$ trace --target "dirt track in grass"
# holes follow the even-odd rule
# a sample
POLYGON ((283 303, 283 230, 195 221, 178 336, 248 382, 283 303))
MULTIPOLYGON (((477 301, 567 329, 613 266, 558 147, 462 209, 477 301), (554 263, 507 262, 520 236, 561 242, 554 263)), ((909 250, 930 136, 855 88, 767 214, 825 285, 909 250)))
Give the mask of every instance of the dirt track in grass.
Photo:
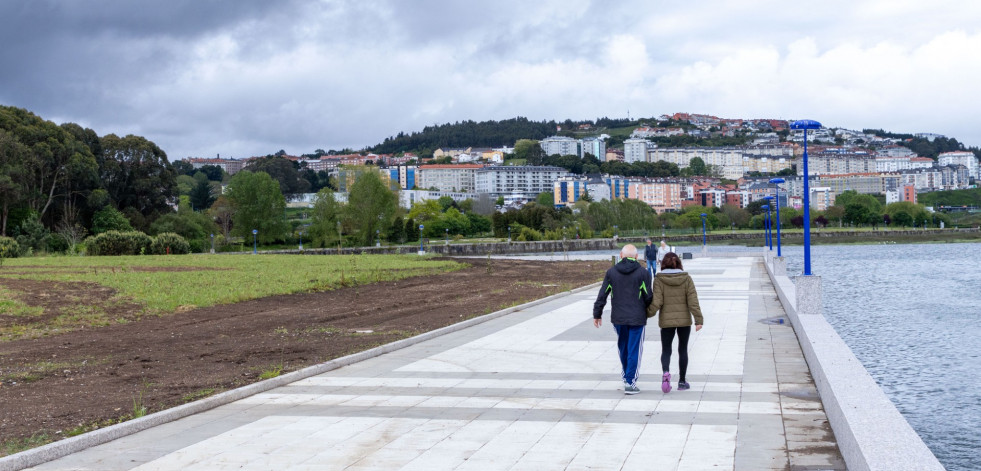
POLYGON ((49 282, 0 278, 0 284, 30 306, 40 306, 53 318, 79 304, 103 304, 116 318, 133 319, 129 322, 34 339, 0 343, 0 444, 44 434, 49 441, 129 418, 134 412, 134 401, 141 401, 151 413, 260 380, 262 373, 291 371, 491 312, 601 280, 609 262, 560 262, 464 259, 471 267, 445 274, 423 276, 314 293, 274 296, 250 301, 180 312, 158 317, 138 317, 140 305, 117 302, 114 290, 92 283, 49 282))

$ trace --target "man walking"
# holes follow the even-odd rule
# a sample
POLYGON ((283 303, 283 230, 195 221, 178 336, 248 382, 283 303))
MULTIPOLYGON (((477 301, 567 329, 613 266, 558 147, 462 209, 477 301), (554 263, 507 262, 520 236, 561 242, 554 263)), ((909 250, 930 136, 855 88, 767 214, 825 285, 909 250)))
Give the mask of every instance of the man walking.
POLYGON ((646 241, 645 252, 645 261, 648 273, 652 281, 656 271, 658 260, 658 248, 652 244, 652 239, 647 237, 646 241))
POLYGON ((611 310, 611 321, 618 337, 618 348, 625 394, 636 394, 640 392, 636 384, 639 374, 645 329, 647 321, 646 308, 652 302, 651 280, 636 260, 637 250, 634 245, 628 244, 623 247, 620 253, 621 261, 607 271, 599 293, 594 305, 593 317, 595 327, 599 328, 602 324, 602 315, 608 296, 612 295, 611 310))

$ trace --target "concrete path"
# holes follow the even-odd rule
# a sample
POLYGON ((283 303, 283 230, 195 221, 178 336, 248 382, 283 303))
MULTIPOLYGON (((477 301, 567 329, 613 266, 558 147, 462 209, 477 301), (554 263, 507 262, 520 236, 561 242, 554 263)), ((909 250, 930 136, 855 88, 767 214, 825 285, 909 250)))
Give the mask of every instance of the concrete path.
MULTIPOLYGON (((175 470, 274 469, 319 470, 416 469, 420 470, 573 469, 744 470, 845 469, 792 328, 778 319, 784 315, 758 257, 686 260, 686 267, 695 278, 706 320, 705 328, 692 336, 688 377, 692 390, 661 393, 657 325, 648 327, 638 396, 623 395, 613 331, 607 319, 600 330, 593 328, 590 315, 595 293, 590 291, 548 302, 489 322, 126 437, 34 468, 40 470, 175 470)), ((677 375, 676 354, 671 371, 677 375)))

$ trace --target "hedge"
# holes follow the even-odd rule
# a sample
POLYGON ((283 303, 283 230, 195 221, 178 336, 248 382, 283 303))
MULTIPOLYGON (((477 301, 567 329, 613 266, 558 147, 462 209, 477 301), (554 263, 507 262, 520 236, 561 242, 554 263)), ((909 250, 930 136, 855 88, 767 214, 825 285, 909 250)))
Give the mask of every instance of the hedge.
POLYGON ((150 253, 150 249, 153 239, 144 233, 137 231, 129 231, 125 232, 115 231, 106 231, 106 232, 90 237, 86 241, 87 253, 90 255, 104 255, 108 256, 117 255, 140 255, 150 253))

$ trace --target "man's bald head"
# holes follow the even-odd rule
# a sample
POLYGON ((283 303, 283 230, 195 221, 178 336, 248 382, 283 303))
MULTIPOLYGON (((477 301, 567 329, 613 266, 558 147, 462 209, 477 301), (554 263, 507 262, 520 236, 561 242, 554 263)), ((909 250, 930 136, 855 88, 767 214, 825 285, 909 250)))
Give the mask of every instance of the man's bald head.
POLYGON ((620 255, 621 258, 636 258, 638 254, 637 248, 632 244, 626 244, 622 249, 620 255))

